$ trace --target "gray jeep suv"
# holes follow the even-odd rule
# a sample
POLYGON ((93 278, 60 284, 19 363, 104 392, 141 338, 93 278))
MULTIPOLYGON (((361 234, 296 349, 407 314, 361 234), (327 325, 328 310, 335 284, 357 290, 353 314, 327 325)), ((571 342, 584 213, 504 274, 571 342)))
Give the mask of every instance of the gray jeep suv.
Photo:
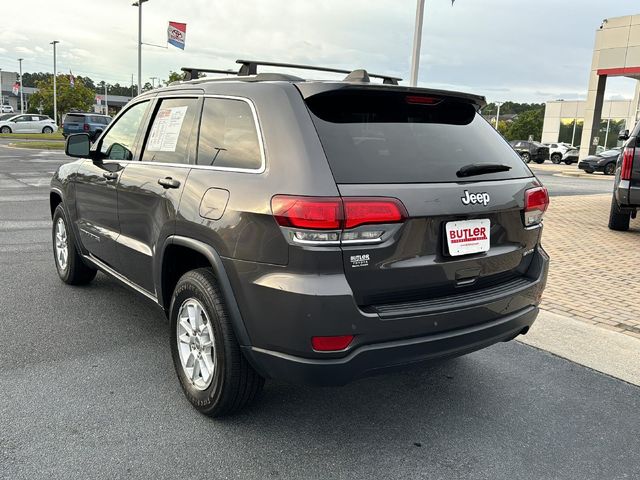
MULTIPOLYGON (((131 101, 92 146, 86 133, 68 136, 65 152, 80 160, 61 166, 53 178, 50 194, 55 262, 60 278, 68 284, 88 283, 99 269, 163 307, 171 323, 170 346, 177 375, 188 399, 199 411, 215 417, 240 409, 258 395, 265 378, 320 385, 340 385, 363 376, 413 363, 461 355, 526 333, 536 317, 547 274, 548 258, 541 246, 542 218, 548 205, 547 191, 503 138, 477 113, 485 98, 462 93, 399 86, 396 78, 355 70, 342 81, 314 81, 277 73, 256 73, 261 62, 243 61, 238 76, 220 79, 204 78, 181 82, 143 94, 131 101), (382 77, 383 83, 370 82, 371 77, 382 77)), ((189 78, 205 70, 186 69, 189 78)))

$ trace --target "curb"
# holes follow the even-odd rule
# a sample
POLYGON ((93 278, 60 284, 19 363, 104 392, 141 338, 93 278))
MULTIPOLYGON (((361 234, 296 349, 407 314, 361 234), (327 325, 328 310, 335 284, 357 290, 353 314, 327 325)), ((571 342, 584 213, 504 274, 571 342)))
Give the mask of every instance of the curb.
POLYGON ((538 318, 526 335, 517 337, 518 342, 546 351, 563 358, 634 385, 640 386, 640 341, 630 336, 611 331, 565 316, 557 314, 541 309, 538 318))
POLYGON ((554 176, 562 177, 567 178, 583 178, 595 180, 612 180, 616 177, 605 175, 598 175, 574 172, 561 172, 553 175, 554 176))

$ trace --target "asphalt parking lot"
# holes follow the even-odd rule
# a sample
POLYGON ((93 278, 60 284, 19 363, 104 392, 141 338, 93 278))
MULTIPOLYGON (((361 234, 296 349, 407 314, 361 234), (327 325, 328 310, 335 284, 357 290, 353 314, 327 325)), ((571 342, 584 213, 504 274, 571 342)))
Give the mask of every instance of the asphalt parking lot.
MULTIPOLYGON (((65 157, 62 153, 12 149, 0 145, 0 268, 4 274, 0 287, 1 324, 0 352, 0 478, 14 479, 135 478, 333 478, 616 479, 640 477, 640 388, 516 342, 501 344, 465 357, 405 372, 361 380, 343 388, 309 388, 269 382, 259 403, 239 415, 215 421, 199 415, 184 398, 174 374, 168 346, 168 325, 161 312, 146 300, 102 274, 88 287, 68 287, 58 280, 51 256, 48 178, 65 157)), ((552 177, 551 195, 569 195, 611 187, 608 181, 552 177)))

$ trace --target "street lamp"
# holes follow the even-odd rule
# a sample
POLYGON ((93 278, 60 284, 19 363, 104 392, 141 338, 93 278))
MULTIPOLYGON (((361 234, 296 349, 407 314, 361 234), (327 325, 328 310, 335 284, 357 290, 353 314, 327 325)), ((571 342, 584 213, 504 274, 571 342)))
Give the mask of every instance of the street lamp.
POLYGON ((138 7, 138 95, 141 93, 142 83, 141 60, 142 62, 142 4, 149 0, 138 0, 132 4, 132 6, 138 7))
POLYGON ((56 79, 57 75, 56 56, 56 45, 60 42, 56 40, 49 43, 53 46, 53 99, 54 121, 58 125, 57 114, 57 86, 56 79))
POLYGON ((22 68, 22 64, 23 58, 19 58, 18 60, 19 64, 20 82, 20 90, 21 110, 21 114, 24 114, 24 100, 23 89, 22 68))
POLYGON ((503 103, 504 102, 495 102, 497 109, 496 120, 495 129, 499 131, 498 126, 499 126, 499 122, 500 108, 503 103))
POLYGON ((417 0, 417 5, 415 25, 411 67, 410 78, 410 86, 417 86, 419 62, 420 54, 422 31, 424 11, 424 0, 417 0))
POLYGON ((105 81, 104 85, 105 103, 105 115, 108 115, 108 85, 105 81))

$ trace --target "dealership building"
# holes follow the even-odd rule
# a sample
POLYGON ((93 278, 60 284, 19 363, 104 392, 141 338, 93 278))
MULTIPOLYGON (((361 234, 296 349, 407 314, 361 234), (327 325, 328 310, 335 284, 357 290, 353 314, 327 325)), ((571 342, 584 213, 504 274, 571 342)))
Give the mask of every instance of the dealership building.
POLYGON ((606 19, 596 32, 591 68, 589 73, 587 99, 583 101, 549 101, 546 105, 542 139, 543 143, 567 142, 580 147, 580 158, 593 153, 599 145, 609 147, 616 146, 618 133, 621 129, 632 129, 639 118, 640 82, 636 82, 633 100, 604 101, 607 78, 617 76, 629 77, 640 81, 640 14, 606 19))

